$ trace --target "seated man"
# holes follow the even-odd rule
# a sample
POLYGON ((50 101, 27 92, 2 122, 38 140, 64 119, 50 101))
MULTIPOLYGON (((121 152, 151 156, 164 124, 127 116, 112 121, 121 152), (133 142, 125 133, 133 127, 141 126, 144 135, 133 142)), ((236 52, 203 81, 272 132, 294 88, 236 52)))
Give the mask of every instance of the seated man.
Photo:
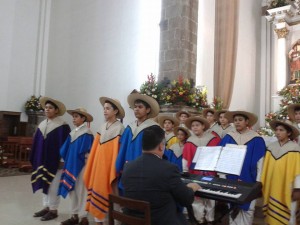
POLYGON ((165 147, 164 130, 157 126, 153 126, 145 129, 142 141, 142 146, 143 154, 135 160, 126 164, 125 165, 121 181, 124 187, 124 196, 130 198, 150 202, 151 208, 151 223, 155 225, 182 225, 187 223, 182 213, 177 211, 177 202, 183 206, 190 206, 194 199, 194 192, 202 187, 195 183, 190 183, 186 185, 181 181, 181 177, 177 166, 167 161, 162 159, 165 147))

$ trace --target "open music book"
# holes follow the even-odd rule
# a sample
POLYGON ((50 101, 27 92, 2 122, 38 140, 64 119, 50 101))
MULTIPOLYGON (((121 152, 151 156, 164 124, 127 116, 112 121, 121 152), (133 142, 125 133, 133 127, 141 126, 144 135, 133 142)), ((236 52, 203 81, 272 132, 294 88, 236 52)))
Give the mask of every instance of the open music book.
POLYGON ((246 153, 247 147, 246 145, 235 145, 229 144, 224 147, 220 146, 209 147, 203 146, 205 147, 198 147, 192 162, 191 169, 198 170, 215 171, 228 174, 240 175, 245 157, 246 153))

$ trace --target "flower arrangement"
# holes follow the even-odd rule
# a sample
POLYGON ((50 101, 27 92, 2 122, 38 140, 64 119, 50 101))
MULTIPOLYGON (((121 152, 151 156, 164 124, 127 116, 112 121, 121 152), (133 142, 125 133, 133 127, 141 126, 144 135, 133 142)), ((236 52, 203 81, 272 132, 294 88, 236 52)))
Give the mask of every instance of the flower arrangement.
POLYGON ((270 112, 265 115, 266 127, 259 128, 264 130, 261 131, 264 132, 262 131, 268 129, 271 130, 265 133, 268 136, 274 136, 274 132, 270 129, 269 122, 275 119, 278 120, 283 120, 289 119, 287 113, 287 106, 291 104, 300 103, 300 82, 298 79, 295 84, 291 85, 289 85, 279 91, 278 90, 278 95, 282 97, 279 110, 275 112, 270 112))
POLYGON ((157 100, 159 104, 172 105, 177 105, 175 104, 190 106, 194 107, 198 109, 200 108, 207 107, 207 91, 206 87, 194 87, 194 83, 192 79, 185 79, 181 76, 179 76, 178 80, 174 80, 171 82, 165 79, 159 83, 156 81, 155 76, 152 74, 147 76, 147 81, 142 84, 140 88, 140 93, 145 94, 152 97, 157 100))
POLYGON ((158 103, 162 103, 161 102, 162 84, 160 84, 157 82, 156 81, 155 75, 151 74, 147 76, 147 81, 146 81, 142 84, 140 88, 140 92, 141 94, 145 94, 152 97, 157 100, 158 103))
POLYGON ((257 132, 259 135, 263 136, 267 136, 271 137, 275 136, 274 132, 271 128, 267 127, 262 127, 258 129, 257 132))
POLYGON ((207 91, 206 87, 196 88, 193 80, 191 79, 185 79, 181 76, 179 76, 178 80, 173 80, 170 84, 170 85, 163 89, 162 95, 161 96, 161 100, 163 103, 172 105, 176 104, 189 106, 197 108, 206 107, 207 107, 207 91))
POLYGON ((213 101, 211 104, 211 108, 213 108, 218 111, 219 111, 223 109, 223 100, 219 97, 215 97, 214 96, 213 101))
POLYGON ((42 108, 40 103, 39 100, 41 96, 37 97, 34 95, 32 95, 29 100, 26 101, 25 106, 25 110, 28 111, 33 111, 37 112, 39 111, 43 111, 43 108, 42 108))

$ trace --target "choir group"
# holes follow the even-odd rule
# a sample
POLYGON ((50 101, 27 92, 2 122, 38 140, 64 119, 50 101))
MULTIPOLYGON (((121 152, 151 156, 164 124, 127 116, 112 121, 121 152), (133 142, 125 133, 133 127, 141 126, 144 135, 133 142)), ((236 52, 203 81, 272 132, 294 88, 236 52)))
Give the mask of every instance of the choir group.
MULTIPOLYGON (((195 116, 186 111, 178 111, 175 116, 158 116, 160 108, 156 100, 149 96, 138 93, 131 93, 128 97, 128 104, 133 111, 136 119, 125 128, 121 122, 125 115, 125 111, 118 100, 103 96, 99 100, 103 108, 105 122, 94 136, 89 127, 89 123, 93 121, 93 117, 83 107, 67 111, 63 102, 47 97, 41 97, 40 102, 45 111, 46 119, 39 125, 34 137, 31 158, 33 169, 31 180, 33 192, 41 189, 43 193, 43 209, 33 214, 43 221, 51 220, 59 216, 57 211, 61 195, 64 199, 68 194, 71 200, 71 217, 60 224, 65 225, 79 224, 84 225, 89 224, 87 217, 88 213, 94 217, 96 224, 107 224, 109 202, 108 197, 111 193, 121 195, 125 194, 121 179, 124 166, 127 162, 134 160, 142 154, 142 143, 143 133, 146 128, 153 126, 160 126, 165 130, 166 147, 164 154, 164 158, 177 165, 179 171, 207 176, 219 176, 225 179, 232 179, 252 183, 260 180, 263 185, 263 211, 266 223, 271 225, 282 224, 296 224, 297 203, 300 199, 300 149, 299 145, 300 109, 300 104, 293 104, 288 106, 288 115, 290 120, 284 121, 271 120, 270 125, 277 137, 277 141, 266 145, 264 139, 251 129, 257 123, 257 116, 253 113, 241 110, 233 111, 224 110, 216 111, 211 108, 204 109, 201 116, 195 116), (230 145, 244 145, 248 147, 240 176, 220 174, 210 171, 201 171, 193 169, 192 162, 198 146, 227 146, 230 145), (72 116, 75 128, 71 131, 69 125, 60 118, 66 112, 72 116)), ((216 202, 213 200, 195 197, 192 206, 195 217, 199 223, 214 221, 215 208, 216 202)), ((241 206, 230 216, 230 224, 239 224, 248 225, 252 224, 256 200, 241 206)), ((178 206, 178 210, 184 210, 178 206)))

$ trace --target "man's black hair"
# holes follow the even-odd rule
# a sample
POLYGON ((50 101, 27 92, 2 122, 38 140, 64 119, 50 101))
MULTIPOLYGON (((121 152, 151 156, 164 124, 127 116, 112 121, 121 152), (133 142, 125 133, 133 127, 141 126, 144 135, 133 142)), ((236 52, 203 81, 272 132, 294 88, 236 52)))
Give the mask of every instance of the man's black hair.
POLYGON ((149 127, 144 130, 142 141, 142 149, 145 151, 149 151, 154 149, 162 142, 165 137, 165 133, 163 129, 160 127, 156 125, 149 127))

